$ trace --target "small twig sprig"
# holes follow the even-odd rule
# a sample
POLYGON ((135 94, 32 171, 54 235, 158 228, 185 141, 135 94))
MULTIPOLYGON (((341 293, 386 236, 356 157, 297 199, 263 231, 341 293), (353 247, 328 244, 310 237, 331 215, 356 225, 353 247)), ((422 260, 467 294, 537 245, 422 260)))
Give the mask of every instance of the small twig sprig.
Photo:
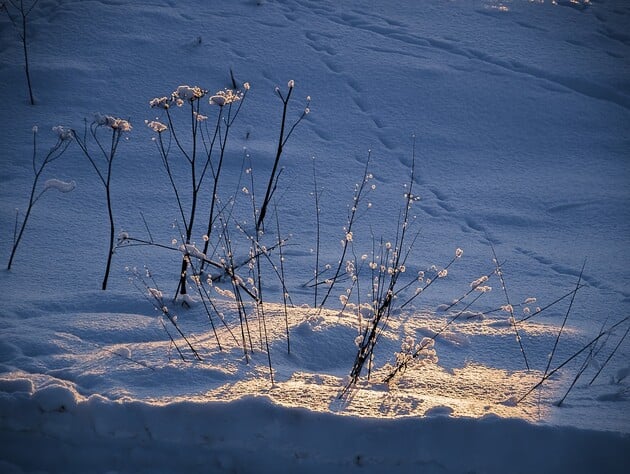
POLYGON ((292 79, 287 83, 288 90, 285 96, 278 86, 275 91, 283 104, 283 108, 278 142, 272 170, 270 175, 265 194, 256 223, 256 228, 257 232, 263 230, 264 219, 267 213, 267 209, 272 197, 275 188, 277 184, 278 172, 278 165, 286 144, 297 126, 310 112, 310 96, 307 97, 305 106, 301 114, 295 122, 290 127, 287 123, 288 106, 296 83, 292 79), (288 131, 284 130, 288 127, 288 131))
POLYGON ((16 28, 21 39, 24 59, 25 73, 28 88, 30 103, 31 105, 35 105, 33 90, 31 81, 28 44, 28 31, 27 27, 28 23, 28 17, 40 0, 33 0, 30 6, 26 6, 24 0, 7 0, 0 5, 0 10, 4 10, 15 28, 16 28), (19 14, 19 22, 15 19, 7 5, 10 5, 19 14))
POLYGON ((38 129, 35 125, 32 130, 33 136, 33 143, 32 166, 34 177, 30 193, 29 200, 25 214, 21 224, 18 224, 19 218, 19 212, 16 212, 16 219, 15 223, 12 248, 7 267, 7 271, 11 269, 18 247, 22 239, 28 221, 35 204, 42 196, 46 192, 51 189, 56 189, 61 192, 69 192, 73 190, 75 186, 75 181, 66 182, 56 179, 49 179, 44 184, 43 189, 39 189, 39 181, 47 166, 54 162, 62 156, 68 147, 72 140, 72 134, 69 128, 59 126, 53 127, 53 131, 57 136, 57 140, 40 163, 37 162, 37 139, 38 129))

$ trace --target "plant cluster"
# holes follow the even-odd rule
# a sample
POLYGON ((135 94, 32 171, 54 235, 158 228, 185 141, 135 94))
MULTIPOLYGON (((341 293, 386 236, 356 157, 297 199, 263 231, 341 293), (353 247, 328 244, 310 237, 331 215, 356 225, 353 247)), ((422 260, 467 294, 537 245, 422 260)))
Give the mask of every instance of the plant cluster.
MULTIPOLYGON (((310 110, 310 96, 295 114, 291 109, 295 85, 291 79, 284 90, 274 89, 282 104, 275 154, 270 174, 262 179, 261 193, 249 153, 243 153, 242 169, 237 185, 228 192, 223 172, 233 130, 247 100, 250 83, 212 93, 198 86, 180 85, 171 94, 149 100, 149 106, 159 115, 144 123, 154 134, 153 143, 171 189, 177 215, 174 225, 177 235, 168 243, 155 241, 145 220, 146 238, 123 231, 115 218, 112 191, 113 169, 120 145, 133 128, 129 119, 98 114, 80 130, 59 126, 52 129, 58 139, 42 159, 37 146, 37 128, 33 128, 33 181, 25 216, 16 216, 13 245, 7 268, 10 269, 34 206, 48 189, 70 192, 76 184, 52 178, 41 184, 43 172, 75 143, 103 187, 109 222, 107 258, 101 288, 106 290, 115 251, 125 247, 148 246, 182 255, 176 273, 177 285, 172 299, 159 287, 148 266, 141 271, 129 268, 131 281, 160 313, 160 324, 182 361, 202 359, 201 353, 179 323, 173 307, 175 302, 188 306, 199 303, 208 318, 218 350, 226 346, 217 329, 222 325, 228 338, 242 349, 245 361, 249 361, 258 345, 267 358, 271 383, 274 375, 265 308, 270 276, 279 282, 284 306, 287 352, 291 352, 288 307, 293 304, 286 283, 283 251, 288 239, 282 235, 281 218, 276 206, 282 171, 280 162, 287 143, 310 110), (230 326, 215 302, 217 296, 230 299, 235 305, 239 327, 230 326), (203 243, 198 245, 194 237, 201 235, 203 243)), ((417 272, 409 270, 411 257, 419 235, 413 207, 420 198, 417 193, 415 136, 408 179, 404 185, 396 223, 389 237, 372 233, 365 242, 355 229, 371 207, 368 197, 375 188, 369 152, 361 178, 354 188, 340 242, 340 254, 332 265, 320 255, 320 198, 316 167, 313 161, 316 240, 313 278, 303 286, 313 289, 314 309, 321 312, 337 294, 342 311, 356 314, 356 354, 340 396, 347 394, 365 375, 370 380, 379 344, 395 316, 437 283, 446 280, 453 265, 463 257, 463 250, 457 247, 449 261, 417 272)), ((512 303, 502 265, 493 247, 493 269, 473 280, 461 296, 441 309, 451 312, 440 329, 430 336, 402 335, 399 351, 389 355, 391 363, 384 364, 381 381, 389 384, 412 368, 418 369, 438 361, 436 342, 442 333, 460 319, 501 311, 512 328, 526 370, 532 369, 522 332, 528 320, 569 297, 570 303, 539 384, 514 403, 518 403, 567 364, 588 350, 588 355, 561 403, 616 329, 628 322, 628 318, 601 329, 600 334, 566 361, 551 367, 577 291, 583 287, 581 273, 575 289, 545 306, 530 310, 533 299, 512 303), (498 280, 505 301, 500 307, 485 313, 471 313, 470 308, 491 291, 490 278, 498 280), (525 317, 517 319, 514 308, 523 306, 525 317)), ((628 328, 603 365, 610 361, 629 332, 628 328)))

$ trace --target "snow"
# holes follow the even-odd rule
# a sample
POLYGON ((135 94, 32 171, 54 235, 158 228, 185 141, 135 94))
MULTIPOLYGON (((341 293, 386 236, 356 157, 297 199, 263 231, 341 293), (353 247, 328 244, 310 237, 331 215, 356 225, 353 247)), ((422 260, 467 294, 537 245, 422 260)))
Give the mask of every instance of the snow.
POLYGON ((65 181, 54 178, 52 178, 45 181, 44 186, 45 190, 51 189, 55 189, 63 193, 67 193, 72 191, 76 187, 76 183, 74 180, 70 181, 65 181))
MULTIPOLYGON (((221 2, 41 1, 28 14, 29 59, 36 105, 29 105, 19 33, 4 12, 0 16, 0 143, 0 255, 11 255, 17 207, 24 213, 33 181, 33 133, 39 156, 92 121, 124 131, 111 172, 112 205, 118 238, 107 292, 99 290, 107 254, 108 216, 103 188, 75 142, 42 173, 43 187, 71 193, 63 198, 52 193, 34 207, 10 271, 0 270, 0 472, 427 472, 431 473, 626 472, 630 461, 630 322, 630 186, 630 47, 627 29, 630 7, 622 0, 550 2, 476 0, 469 2, 250 0, 221 2), (231 125, 229 139, 215 142, 225 153, 216 209, 225 221, 215 225, 230 236, 220 244, 206 231, 214 168, 208 169, 193 235, 185 242, 181 212, 155 142, 161 139, 177 183, 190 183, 189 171, 172 133, 189 147, 192 103, 193 117, 209 147, 215 123, 231 125), (343 391, 376 307, 368 293, 380 268, 408 288, 395 299, 373 356, 356 386, 343 391), (235 278, 220 278, 212 266, 176 304, 171 301, 179 278, 182 252, 197 258, 245 261, 235 278), (279 178, 262 232, 252 224, 252 198, 260 205, 276 156, 283 102, 290 91, 286 129, 303 116, 284 145, 279 178), (243 291, 259 294, 246 261, 256 233, 260 242, 263 304, 255 305, 243 291), (394 265, 401 215, 410 200, 408 244, 418 234, 403 265, 394 265), (313 304, 322 300, 338 265, 343 273, 322 309, 313 304), (398 359, 409 363, 389 384, 384 383, 398 359), (247 302, 244 315, 237 304, 239 288, 247 302), (316 262, 323 271, 313 287, 316 262)), ((189 191, 180 195, 184 208, 190 204, 189 191)))

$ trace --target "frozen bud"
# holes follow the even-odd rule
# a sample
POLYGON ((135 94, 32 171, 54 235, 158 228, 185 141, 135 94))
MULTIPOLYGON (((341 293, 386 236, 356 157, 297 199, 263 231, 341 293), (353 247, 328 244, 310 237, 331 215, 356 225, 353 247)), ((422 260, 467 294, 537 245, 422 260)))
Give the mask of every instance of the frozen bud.
POLYGON ((36 125, 35 124, 32 128, 32 132, 35 134, 36 133, 38 133, 38 126, 36 125))
POLYGON ((445 278, 448 274, 448 270, 446 269, 442 269, 438 274, 438 278, 445 278))
POLYGON ((289 80, 288 83, 288 88, 290 89, 294 88, 295 84, 294 80, 289 80))
POLYGON ((455 257, 457 258, 461 258, 463 254, 463 250, 461 248, 457 248, 455 252, 455 257))
POLYGON ((346 241, 351 242, 353 241, 353 234, 352 232, 348 232, 346 235, 346 241))
POLYGON ((311 100, 311 96, 310 95, 306 97, 307 102, 310 102, 311 100))
POLYGON ((538 300, 534 297, 528 297, 524 302, 524 304, 531 304, 536 302, 538 300))
POLYGON ((513 311, 513 307, 511 304, 508 304, 501 306, 501 310, 505 312, 512 313, 513 311))
POLYGON ((245 82, 243 85, 243 87, 246 91, 250 90, 250 86, 251 87, 249 82, 245 82))

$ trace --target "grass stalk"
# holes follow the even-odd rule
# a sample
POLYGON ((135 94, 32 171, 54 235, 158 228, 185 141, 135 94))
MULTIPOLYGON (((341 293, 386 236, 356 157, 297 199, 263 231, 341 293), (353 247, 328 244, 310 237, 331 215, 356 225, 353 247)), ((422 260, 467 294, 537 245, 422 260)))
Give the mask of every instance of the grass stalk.
POLYGON ((515 318, 513 308, 510 302, 506 284, 503 275, 502 267, 501 267, 493 245, 491 244, 494 262, 496 266, 496 273, 500 280, 502 288, 506 301, 506 307, 510 316, 510 322, 514 330, 521 354, 522 354, 526 368, 529 372, 530 366, 522 341, 515 318))

